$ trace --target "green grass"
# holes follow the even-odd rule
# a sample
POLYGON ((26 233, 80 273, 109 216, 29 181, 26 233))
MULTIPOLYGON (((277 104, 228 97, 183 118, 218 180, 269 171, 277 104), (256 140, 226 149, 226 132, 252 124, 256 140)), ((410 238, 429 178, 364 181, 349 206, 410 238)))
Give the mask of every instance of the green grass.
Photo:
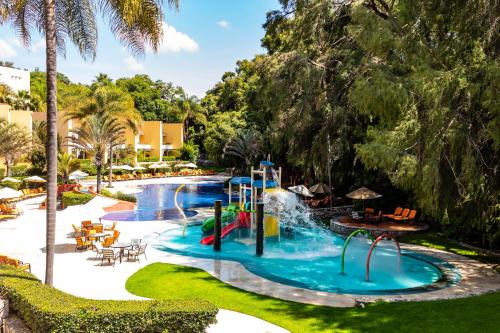
POLYGON ((140 270, 130 277, 126 284, 127 290, 136 295, 156 299, 179 299, 196 297, 206 299, 221 308, 237 311, 258 317, 295 332, 399 332, 497 332, 500 325, 500 293, 495 293, 462 299, 441 301, 390 303, 382 302, 368 305, 364 308, 333 308, 296 303, 247 292, 223 283, 202 270, 163 263, 155 263, 140 270))

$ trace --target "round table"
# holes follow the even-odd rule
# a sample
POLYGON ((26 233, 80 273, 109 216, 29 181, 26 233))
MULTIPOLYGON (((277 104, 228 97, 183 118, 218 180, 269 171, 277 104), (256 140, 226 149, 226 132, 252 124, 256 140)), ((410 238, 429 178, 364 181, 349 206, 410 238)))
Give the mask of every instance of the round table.
POLYGON ((132 244, 130 243, 116 243, 112 245, 109 247, 113 248, 121 250, 120 251, 119 255, 120 261, 120 263, 122 263, 122 259, 124 254, 124 250, 127 248, 132 247, 132 244))

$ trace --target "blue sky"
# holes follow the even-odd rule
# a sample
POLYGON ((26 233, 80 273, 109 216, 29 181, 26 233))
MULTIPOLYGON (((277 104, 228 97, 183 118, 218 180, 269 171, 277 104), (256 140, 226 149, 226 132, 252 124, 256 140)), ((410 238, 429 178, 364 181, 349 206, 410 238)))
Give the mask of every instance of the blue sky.
MULTIPOLYGON (((118 42, 110 32, 106 22, 99 22, 99 46, 96 60, 92 63, 83 61, 74 48, 68 45, 66 59, 58 57, 58 71, 67 75, 74 82, 89 83, 100 72, 108 73, 114 79, 126 76, 132 76, 138 73, 149 74, 154 80, 159 79, 182 86, 188 93, 201 96, 219 80, 224 72, 234 70, 236 61, 240 59, 251 58, 256 54, 265 52, 260 45, 260 40, 264 34, 262 27, 267 11, 279 8, 278 0, 181 0, 180 12, 165 9, 165 40, 158 54, 148 52, 145 57, 136 59, 118 42)), ((17 67, 26 68, 32 70, 37 67, 44 71, 45 65, 44 43, 42 37, 35 33, 31 47, 28 51, 20 45, 10 26, 0 27, 0 60, 13 61, 17 67)))

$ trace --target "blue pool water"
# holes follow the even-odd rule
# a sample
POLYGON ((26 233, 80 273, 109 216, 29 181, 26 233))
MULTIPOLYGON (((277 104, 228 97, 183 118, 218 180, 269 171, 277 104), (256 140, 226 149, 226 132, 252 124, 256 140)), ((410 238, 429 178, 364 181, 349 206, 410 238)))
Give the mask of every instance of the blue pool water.
MULTIPOLYGON (((137 208, 135 211, 117 212, 109 213, 102 218, 106 220, 125 221, 144 221, 177 219, 182 217, 179 212, 175 207, 174 200, 175 192, 180 184, 151 184, 138 187, 142 192, 135 194, 137 201, 137 208)), ((223 192, 223 184, 219 182, 190 184, 181 189, 177 198, 179 206, 184 209, 185 214, 188 218, 196 215, 196 212, 189 209, 199 207, 212 207, 215 200, 222 200, 224 206, 228 203, 228 195, 223 192)))
POLYGON ((197 257, 232 260, 242 263, 247 269, 255 274, 274 281, 288 285, 320 291, 361 294, 376 294, 399 293, 409 289, 424 291, 426 287, 441 279, 443 275, 437 265, 448 265, 434 258, 411 252, 405 252, 399 257, 393 241, 381 241, 372 255, 370 270, 370 281, 365 280, 365 265, 370 243, 367 239, 357 238, 352 240, 346 252, 345 265, 345 274, 340 274, 341 254, 344 239, 336 234, 327 230, 315 229, 309 230, 303 229, 292 234, 282 235, 279 241, 275 240, 266 241, 263 257, 255 257, 255 244, 247 245, 234 240, 247 234, 247 230, 239 230, 222 240, 222 252, 214 252, 212 246, 203 245, 199 243, 203 236, 199 226, 187 227, 186 237, 182 237, 182 228, 169 230, 160 235, 155 247, 160 250, 197 257))

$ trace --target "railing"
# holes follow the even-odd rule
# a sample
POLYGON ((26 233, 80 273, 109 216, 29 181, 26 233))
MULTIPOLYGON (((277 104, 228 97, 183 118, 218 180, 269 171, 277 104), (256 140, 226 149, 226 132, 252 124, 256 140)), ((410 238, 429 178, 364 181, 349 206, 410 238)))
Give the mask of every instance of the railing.
POLYGON ((311 213, 316 217, 323 218, 327 218, 343 216, 349 216, 351 215, 353 210, 354 210, 354 205, 346 205, 344 206, 340 206, 328 207, 324 208, 310 209, 311 213))

